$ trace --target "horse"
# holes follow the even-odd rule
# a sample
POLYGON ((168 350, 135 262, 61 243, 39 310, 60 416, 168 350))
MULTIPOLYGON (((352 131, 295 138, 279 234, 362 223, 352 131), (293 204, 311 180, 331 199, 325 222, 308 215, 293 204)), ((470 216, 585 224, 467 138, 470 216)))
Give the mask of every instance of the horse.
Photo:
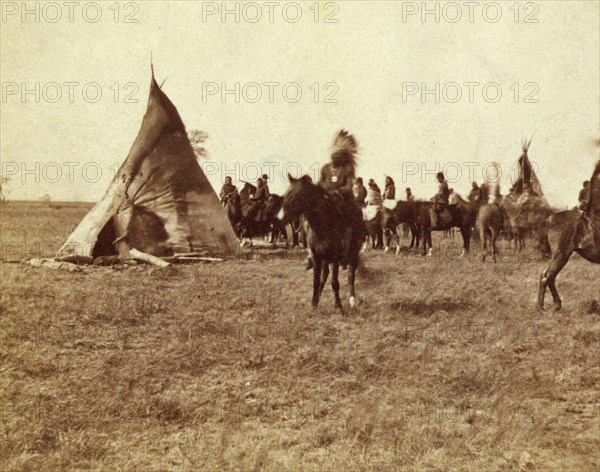
POLYGON ((247 244, 252 245, 252 237, 271 235, 271 243, 276 244, 276 235, 283 234, 287 248, 288 244, 287 232, 284 224, 276 217, 281 208, 283 203, 283 197, 275 194, 271 194, 264 209, 261 208, 262 216, 258 221, 254 218, 244 216, 245 211, 251 203, 250 196, 256 192, 256 187, 246 182, 241 191, 228 200, 226 204, 227 208, 227 213, 229 220, 241 241, 243 246, 247 244), (244 239, 247 238, 248 242, 244 239))
POLYGON ((519 197, 515 194, 510 194, 502 198, 501 207, 508 217, 508 221, 506 225, 510 230, 510 234, 514 241, 515 250, 521 251, 525 245, 525 236, 528 232, 533 235, 537 235, 540 248, 543 246, 543 240, 544 236, 543 229, 546 219, 556 211, 549 206, 544 198, 533 195, 524 201, 519 202, 519 197))
POLYGON ((545 224, 545 239, 551 251, 551 257, 548 265, 540 276, 538 295, 538 308, 543 311, 545 294, 548 286, 552 295, 555 308, 558 312, 562 307, 562 303, 555 285, 556 277, 568 261, 573 252, 577 252, 585 259, 593 263, 600 264, 600 161, 598 161, 590 182, 586 211, 582 212, 576 208, 569 210, 558 212, 546 219, 545 224))
POLYGON ((383 247, 383 240, 382 207, 371 205, 369 205, 362 210, 364 222, 366 230, 365 240, 364 242, 363 251, 367 251, 369 241, 370 239, 372 249, 383 247), (371 217, 370 211, 375 211, 375 216, 371 217))
POLYGON ((226 209, 227 217, 233 229, 235 234, 239 237, 240 231, 240 225, 242 212, 241 210, 240 195, 236 190, 235 192, 222 201, 223 205, 226 209))
POLYGON ((355 284, 355 276, 359 261, 359 255, 365 231, 360 208, 349 202, 343 203, 347 206, 347 211, 352 214, 351 221, 346 221, 337 205, 320 186, 313 183, 311 177, 306 175, 298 179, 288 175, 290 186, 284 196, 281 221, 288 222, 301 216, 306 220, 307 242, 312 252, 313 270, 313 288, 312 305, 314 309, 318 306, 320 297, 328 278, 331 266, 332 279, 331 284, 335 297, 335 307, 344 313, 339 293, 340 284, 338 279, 340 264, 345 260, 348 264, 348 282, 350 293, 349 303, 352 310, 356 307, 355 284), (346 255, 344 249, 344 236, 350 236, 346 255), (348 227, 350 235, 346 234, 348 227))
POLYGON ((405 225, 412 234, 411 243, 409 249, 419 245, 418 232, 416 224, 416 206, 415 202, 409 202, 398 200, 394 209, 389 209, 384 206, 382 210, 382 215, 381 224, 385 233, 385 252, 389 251, 391 240, 393 236, 396 241, 396 255, 399 254, 401 248, 398 228, 405 225))
MULTIPOLYGON (((468 253, 470 246, 471 229, 475 224, 477 210, 468 202, 455 192, 453 192, 450 197, 449 205, 444 208, 438 219, 438 225, 433 231, 441 231, 455 227, 459 227, 463 240, 463 249, 461 257, 468 253)), ((430 248, 428 254, 432 254, 430 211, 433 208, 434 202, 418 202, 418 207, 417 224, 420 233, 422 244, 421 256, 427 255, 427 244, 430 248)))
POLYGON ((504 225, 504 218, 502 210, 498 205, 493 203, 491 204, 485 203, 479 207, 477 215, 476 224, 480 237, 482 248, 482 261, 485 261, 487 254, 487 243, 489 238, 492 251, 493 262, 496 263, 496 256, 497 252, 496 241, 504 225))

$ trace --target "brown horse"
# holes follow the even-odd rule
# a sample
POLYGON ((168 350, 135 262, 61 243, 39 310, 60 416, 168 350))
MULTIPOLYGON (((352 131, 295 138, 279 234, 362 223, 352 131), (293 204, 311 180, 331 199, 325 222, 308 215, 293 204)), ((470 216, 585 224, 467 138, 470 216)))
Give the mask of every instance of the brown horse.
POLYGON ((548 205, 545 198, 534 195, 518 204, 519 198, 514 194, 509 194, 504 197, 500 205, 507 216, 508 221, 504 223, 506 228, 510 230, 511 237, 514 238, 514 245, 515 249, 521 251, 525 245, 525 235, 530 234, 538 239, 540 244, 544 236, 544 224, 547 218, 556 211, 548 205))
POLYGON ((574 251, 590 262, 600 264, 600 161, 598 161, 590 182, 586 210, 582 212, 576 209, 559 212, 549 217, 545 222, 546 236, 551 252, 551 258, 547 268, 541 273, 538 294, 538 308, 543 310, 546 287, 550 289, 556 311, 561 309, 562 303, 555 285, 556 277, 568 261, 574 251))
MULTIPOLYGON (((463 240, 463 249, 461 257, 468 253, 470 246, 471 231, 475 224, 477 210, 468 202, 454 192, 451 195, 450 202, 440 214, 438 226, 433 231, 443 231, 454 227, 458 227, 461 233, 463 240)), ((427 245, 429 245, 430 250, 429 254, 432 254, 430 209, 434 206, 432 202, 417 202, 417 224, 420 233, 422 244, 422 256, 427 255, 427 245)))
POLYGON ((234 230, 245 246, 247 238, 249 245, 252 245, 252 237, 271 235, 271 242, 276 243, 276 235, 280 234, 283 235, 287 246, 288 245, 287 232, 284 224, 276 217, 281 208, 283 203, 283 197, 275 194, 271 194, 263 211, 263 216, 258 221, 253 218, 248 218, 244 216, 244 209, 250 205, 250 195, 256 192, 256 187, 246 182, 242 190, 229 198, 226 204, 228 218, 234 230))
POLYGON ((332 279, 331 284, 335 297, 335 307, 343 311, 341 300, 339 294, 340 285, 338 280, 340 264, 345 258, 348 264, 348 282, 350 293, 349 299, 351 308, 356 307, 355 286, 355 275, 359 262, 359 255, 365 231, 360 208, 349 203, 348 213, 352 213, 352 218, 349 222, 340 211, 337 205, 321 187, 313 183, 311 178, 305 175, 299 179, 295 179, 289 174, 290 186, 284 197, 282 221, 288 222, 303 215, 306 222, 306 234, 308 245, 312 252, 313 272, 313 289, 312 306, 316 308, 323 290, 328 278, 331 265, 332 279), (351 235, 346 255, 343 238, 349 225, 351 230, 351 235))
POLYGON ((383 206, 377 210, 376 217, 368 221, 363 213, 364 223, 366 231, 364 244, 363 251, 367 251, 369 247, 369 241, 370 241, 372 249, 379 248, 383 248, 383 235, 384 231, 383 220, 383 206))
POLYGON ((397 245, 396 250, 397 255, 400 251, 400 242, 398 232, 398 227, 406 225, 411 234, 411 241, 409 249, 419 246, 419 234, 417 225, 418 205, 416 201, 409 202, 398 200, 395 209, 391 210, 383 207, 383 212, 382 225, 385 230, 386 239, 385 240, 385 249, 388 250, 393 236, 396 240, 397 245))
POLYGON ((479 232, 482 248, 482 261, 485 261, 487 254, 487 245, 488 239, 490 240, 493 262, 496 263, 496 256, 497 252, 496 241, 504 224, 504 219, 502 209, 496 204, 489 204, 487 203, 480 206, 477 215, 476 226, 479 232))

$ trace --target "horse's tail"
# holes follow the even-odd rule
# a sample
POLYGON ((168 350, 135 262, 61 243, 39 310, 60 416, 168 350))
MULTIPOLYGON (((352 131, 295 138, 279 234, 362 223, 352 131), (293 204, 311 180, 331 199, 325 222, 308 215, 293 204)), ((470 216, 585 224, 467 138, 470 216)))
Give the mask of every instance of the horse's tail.
POLYGON ((332 147, 331 160, 336 166, 342 166, 351 169, 354 178, 356 172, 356 165, 358 146, 357 142, 353 135, 343 129, 337 134, 332 147))

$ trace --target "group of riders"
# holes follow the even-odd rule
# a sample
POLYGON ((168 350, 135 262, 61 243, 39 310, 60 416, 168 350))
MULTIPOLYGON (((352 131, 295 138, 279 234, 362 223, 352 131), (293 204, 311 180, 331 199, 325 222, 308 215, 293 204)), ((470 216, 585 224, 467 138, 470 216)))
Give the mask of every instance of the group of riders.
MULTIPOLYGON (((257 180, 255 192, 249 196, 249 200, 243 210, 244 214, 243 216, 250 219, 260 218, 261 212, 265 209, 271 195, 268 184, 269 177, 266 173, 257 180)), ((239 198, 238 188, 232 183, 231 177, 227 176, 220 193, 220 199, 223 206, 226 206, 228 201, 233 198, 239 198)))
MULTIPOLYGON (((353 167, 343 163, 337 164, 335 160, 323 166, 318 184, 326 193, 333 204, 338 208, 341 215, 350 219, 353 208, 357 207, 363 210, 371 208, 375 210, 381 208, 385 200, 392 201, 396 199, 396 190, 394 180, 388 175, 385 179, 385 186, 383 192, 374 180, 370 178, 366 188, 361 177, 355 178, 353 167)), ((443 216, 444 210, 450 203, 449 199, 453 191, 449 186, 443 172, 438 172, 436 176, 438 184, 438 192, 430 199, 433 203, 430 212, 430 230, 437 230, 444 225, 443 216)), ((257 180, 255 193, 251 194, 243 211, 246 218, 259 218, 264 212, 271 195, 268 184, 269 176, 265 174, 257 180)), ((474 181, 468 199, 471 203, 499 205, 502 198, 499 184, 492 178, 487 180, 480 186, 474 181)), ((239 198, 239 192, 228 175, 220 193, 221 202, 225 206, 230 198, 239 198)), ((517 204, 522 204, 530 198, 539 196, 530 183, 524 182, 522 186, 522 192, 516 200, 517 204)), ((579 210, 585 210, 589 181, 585 181, 579 195, 579 210)), ((406 201, 410 202, 416 200, 410 188, 405 188, 406 201)), ((510 192, 514 197, 516 185, 511 188, 510 192)))

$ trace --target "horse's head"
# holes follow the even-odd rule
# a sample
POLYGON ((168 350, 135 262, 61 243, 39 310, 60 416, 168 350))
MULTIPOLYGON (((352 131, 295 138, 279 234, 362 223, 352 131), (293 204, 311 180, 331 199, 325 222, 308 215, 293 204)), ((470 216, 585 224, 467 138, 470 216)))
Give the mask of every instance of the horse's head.
POLYGON ((285 224, 297 218, 312 206, 313 196, 318 187, 313 183, 311 178, 307 175, 302 176, 301 178, 297 179, 288 174, 290 185, 283 198, 283 204, 280 212, 279 217, 285 224))
POLYGON ((281 210, 283 202, 283 197, 279 195, 275 194, 270 194, 266 207, 269 214, 276 215, 281 210))

